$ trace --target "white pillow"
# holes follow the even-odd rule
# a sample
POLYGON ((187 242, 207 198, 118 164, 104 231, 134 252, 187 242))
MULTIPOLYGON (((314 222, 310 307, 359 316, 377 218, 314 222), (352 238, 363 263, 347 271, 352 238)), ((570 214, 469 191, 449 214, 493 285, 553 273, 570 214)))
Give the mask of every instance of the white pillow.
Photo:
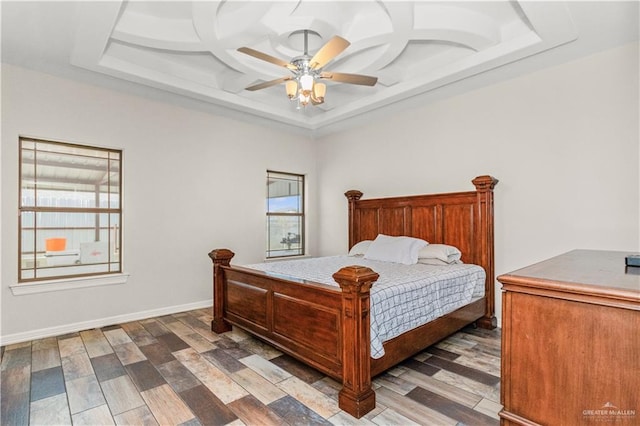
POLYGON ((365 259, 391 262, 405 264, 416 264, 418 259, 418 252, 429 243, 420 239, 410 237, 402 236, 395 237, 379 234, 369 247, 364 256, 365 259))
POLYGON ((373 241, 371 240, 363 240, 352 247, 348 254, 350 256, 363 256, 367 251, 373 241))
POLYGON ((442 244, 430 244, 420 250, 418 254, 418 259, 438 259, 449 264, 453 263, 457 263, 461 258, 461 253, 459 249, 453 246, 442 244))

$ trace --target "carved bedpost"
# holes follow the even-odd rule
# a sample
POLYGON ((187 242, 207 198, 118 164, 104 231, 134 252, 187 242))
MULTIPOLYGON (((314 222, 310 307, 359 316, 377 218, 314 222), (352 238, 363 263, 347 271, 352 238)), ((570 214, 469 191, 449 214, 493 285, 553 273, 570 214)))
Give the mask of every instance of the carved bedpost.
POLYGON ((476 239, 481 242, 480 258, 474 261, 483 267, 487 275, 485 288, 486 300, 485 315, 478 321, 478 325, 484 328, 494 329, 497 325, 497 320, 495 316, 495 281, 494 258, 493 190, 498 180, 491 176, 486 175, 477 177, 471 182, 475 185, 477 193, 477 210, 480 226, 476 230, 476 239))
POLYGON ((348 205, 349 237, 349 250, 357 243, 356 238, 355 231, 356 227, 354 226, 355 216, 355 202, 361 198, 363 194, 361 191, 355 190, 350 190, 343 194, 347 197, 349 205, 348 205))
POLYGON ((370 288, 380 276, 369 268, 361 266, 349 266, 341 269, 333 275, 334 280, 339 284, 342 290, 342 315, 343 331, 342 340, 343 386, 339 393, 339 407, 358 419, 375 407, 375 394, 371 385, 370 330, 370 288))
POLYGON ((224 266, 229 266, 231 260, 235 254, 231 251, 227 249, 214 249, 208 254, 213 263, 213 319, 211 323, 211 330, 217 333, 222 333, 231 330, 231 325, 223 319, 224 305, 224 273, 221 267, 224 266))

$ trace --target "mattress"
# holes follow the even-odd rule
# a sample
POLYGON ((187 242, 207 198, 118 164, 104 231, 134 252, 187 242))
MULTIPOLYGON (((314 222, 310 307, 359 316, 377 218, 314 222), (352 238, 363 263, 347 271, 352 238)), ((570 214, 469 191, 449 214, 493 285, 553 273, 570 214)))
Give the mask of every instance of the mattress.
POLYGON ((282 261, 245 265, 245 267, 299 279, 303 279, 338 287, 332 276, 336 272, 343 267, 355 264, 368 267, 380 275, 371 288, 371 358, 381 358, 384 354, 383 342, 394 338, 409 330, 427 323, 470 303, 484 295, 486 274, 483 268, 473 264, 433 265, 418 264, 410 265, 370 260, 346 255, 282 261))

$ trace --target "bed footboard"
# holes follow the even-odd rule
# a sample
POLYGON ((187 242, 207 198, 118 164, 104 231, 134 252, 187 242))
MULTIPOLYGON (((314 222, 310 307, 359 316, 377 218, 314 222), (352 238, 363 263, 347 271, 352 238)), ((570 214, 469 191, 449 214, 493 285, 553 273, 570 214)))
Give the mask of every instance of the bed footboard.
POLYGON ((367 267, 351 266, 343 268, 333 275, 340 288, 304 281, 293 281, 250 269, 229 265, 234 253, 226 249, 217 249, 210 252, 209 256, 213 262, 213 292, 214 296, 212 330, 217 333, 228 331, 235 325, 330 376, 342 382, 343 386, 339 393, 339 407, 356 418, 360 418, 375 407, 375 394, 371 385, 370 333, 370 288, 379 275, 367 267))

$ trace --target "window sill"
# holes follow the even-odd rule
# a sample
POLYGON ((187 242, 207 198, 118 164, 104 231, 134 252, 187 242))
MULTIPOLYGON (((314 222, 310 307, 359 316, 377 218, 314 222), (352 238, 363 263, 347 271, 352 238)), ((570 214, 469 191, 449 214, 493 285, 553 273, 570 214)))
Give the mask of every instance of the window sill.
POLYGON ((50 292, 73 289, 111 285, 125 284, 128 281, 129 273, 120 273, 118 274, 113 274, 98 276, 71 278, 33 282, 15 284, 9 286, 14 296, 50 292))

